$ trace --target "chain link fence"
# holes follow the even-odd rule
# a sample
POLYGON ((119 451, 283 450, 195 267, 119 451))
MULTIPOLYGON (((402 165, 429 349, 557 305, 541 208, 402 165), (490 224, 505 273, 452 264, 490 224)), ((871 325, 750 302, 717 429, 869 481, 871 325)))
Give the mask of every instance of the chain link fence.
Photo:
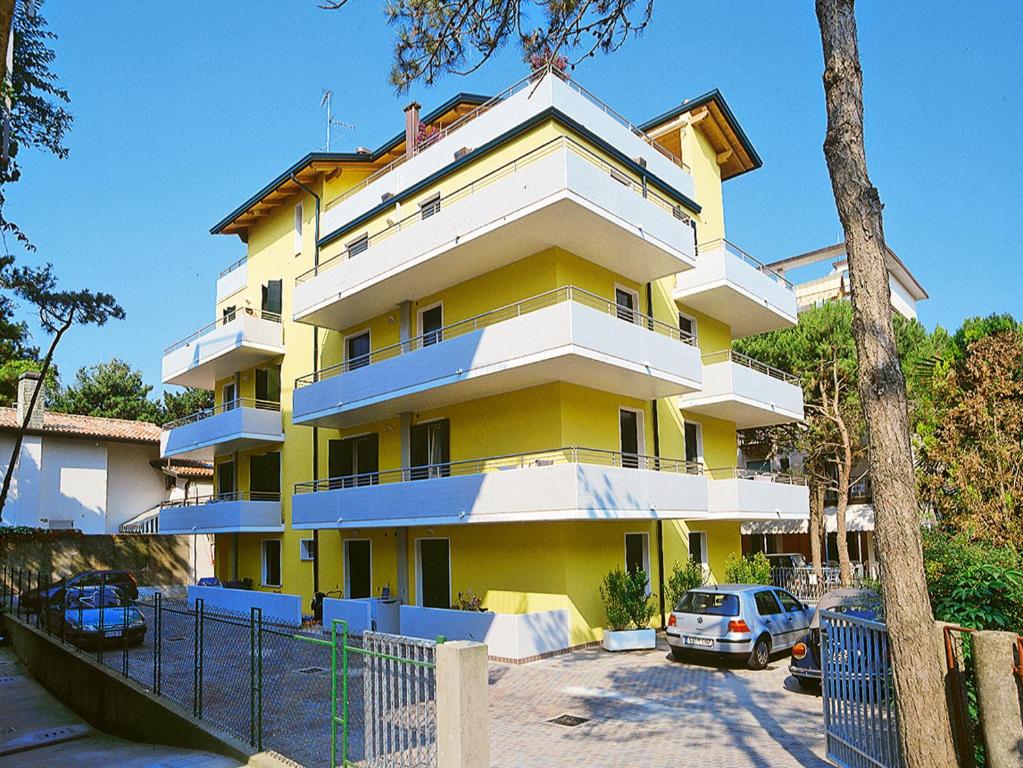
MULTIPOLYGON (((48 580, 44 574, 0 566, 0 608, 44 631, 74 651, 88 656, 260 751, 273 750, 305 766, 345 766, 429 768, 436 766, 435 646, 436 642, 368 632, 350 636, 343 622, 336 622, 331 633, 265 620, 257 607, 247 615, 207 609, 202 600, 171 599, 158 591, 144 591, 134 600, 111 607, 87 608, 79 601, 71 608, 63 582, 48 580)), ((99 582, 86 588, 103 591, 114 586, 99 582)))

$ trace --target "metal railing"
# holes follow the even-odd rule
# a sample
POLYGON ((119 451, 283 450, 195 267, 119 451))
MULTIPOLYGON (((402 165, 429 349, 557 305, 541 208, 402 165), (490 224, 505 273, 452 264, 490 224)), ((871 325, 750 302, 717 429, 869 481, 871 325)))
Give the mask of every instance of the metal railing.
POLYGON ((244 397, 236 399, 197 411, 163 425, 163 430, 169 430, 206 419, 214 416, 241 408, 253 408, 261 410, 280 411, 281 406, 280 402, 244 397))
MULTIPOLYGON (((554 138, 451 192, 435 199, 435 206, 430 209, 434 213, 467 198, 491 184, 560 150, 569 151, 588 161, 628 189, 666 211, 688 226, 690 219, 679 203, 674 202, 654 191, 649 185, 634 179, 627 173, 580 143, 566 136, 554 138)), ((299 285, 335 266, 346 258, 353 258, 364 253, 384 240, 424 220, 424 211, 416 210, 378 231, 353 242, 353 253, 349 255, 348 249, 324 261, 296 277, 295 284, 299 285)))
POLYGON ((806 566, 797 568, 789 568, 777 567, 771 569, 773 585, 784 589, 805 603, 816 604, 825 593, 841 587, 840 569, 833 567, 822 567, 822 578, 818 577, 812 566, 806 566))
POLYGON ((329 210, 363 190, 407 161, 455 132, 460 128, 527 87, 533 86, 544 77, 552 74, 568 84, 573 89, 676 165, 689 172, 691 168, 679 158, 608 105, 578 83, 562 74, 554 67, 547 65, 528 74, 489 99, 458 118, 448 125, 430 131, 417 141, 411 153, 406 153, 396 158, 347 190, 326 202, 323 210, 329 210))
POLYGON ((281 502, 281 492, 239 491, 234 491, 172 500, 161 502, 160 508, 184 508, 210 505, 227 502, 242 501, 256 501, 281 502))
POLYGON ((720 468, 709 468, 705 470, 705 474, 712 479, 744 479, 790 485, 807 485, 804 477, 781 472, 758 470, 736 467, 722 467, 720 468))
POLYGON ((247 255, 242 257, 221 271, 218 276, 218 280, 224 277, 247 263, 247 255))
POLYGON ((792 290, 794 285, 781 275, 733 243, 723 238, 719 238, 698 244, 698 252, 722 248, 764 274, 776 282, 792 290))
POLYGON ((163 354, 166 355, 180 348, 187 346, 218 327, 233 322, 242 314, 252 316, 275 323, 281 323, 281 315, 264 310, 257 310, 247 307, 242 307, 223 315, 216 320, 204 326, 178 341, 165 348, 163 354))
POLYGON ((300 377, 295 382, 296 389, 305 386, 439 343, 542 309, 567 301, 571 301, 595 309, 651 331, 692 346, 697 344, 694 336, 674 326, 574 286, 567 286, 548 291, 512 304, 506 305, 420 335, 405 341, 383 347, 369 353, 328 367, 300 377))
POLYGON ((800 381, 799 377, 772 366, 758 361, 744 354, 729 349, 703 355, 702 362, 706 365, 729 361, 790 384, 799 385, 800 381))
POLYGON ((475 475, 518 469, 536 468, 568 464, 584 464, 632 469, 640 469, 685 474, 700 475, 704 470, 699 462, 598 449, 571 446, 554 449, 408 467, 300 482, 295 484, 294 491, 299 494, 384 484, 414 481, 445 477, 475 475))

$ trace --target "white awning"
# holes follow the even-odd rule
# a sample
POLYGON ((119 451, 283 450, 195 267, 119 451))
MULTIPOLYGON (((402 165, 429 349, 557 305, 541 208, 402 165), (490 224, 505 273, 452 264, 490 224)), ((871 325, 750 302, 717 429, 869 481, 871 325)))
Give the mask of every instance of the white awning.
MULTIPOLYGON (((766 520, 764 521, 750 521, 742 523, 740 532, 744 535, 791 534, 808 533, 810 523, 806 520, 766 520)), ((848 532, 874 531, 874 510, 872 504, 855 504, 847 506, 846 517, 846 526, 848 532)), ((828 533, 837 532, 836 507, 826 507, 825 512, 825 526, 828 533)))

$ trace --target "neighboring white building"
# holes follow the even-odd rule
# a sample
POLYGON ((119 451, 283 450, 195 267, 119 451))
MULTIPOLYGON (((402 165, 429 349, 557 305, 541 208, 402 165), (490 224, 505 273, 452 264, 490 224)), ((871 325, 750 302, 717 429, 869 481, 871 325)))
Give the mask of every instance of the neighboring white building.
MULTIPOLYGON (((162 501, 210 493, 212 486, 212 468, 186 461, 187 468, 160 461, 160 426, 147 422, 102 418, 45 411, 41 392, 22 444, 6 503, 0 515, 0 524, 55 529, 76 529, 88 534, 117 534, 123 524, 159 507, 162 501)), ((38 373, 26 373, 19 379, 17 408, 0 408, 0 472, 5 472, 13 449, 16 427, 21 424, 35 385, 39 383, 38 373)))
MULTIPOLYGON (((845 243, 841 242, 827 247, 779 260, 768 265, 771 269, 793 281, 799 312, 827 301, 848 299, 850 292, 847 255, 845 243), (832 260, 831 271, 825 276, 801 282, 795 282, 789 272, 828 260, 832 260)), ((928 298, 928 294, 895 253, 888 249, 888 260, 889 282, 893 309, 908 319, 917 319, 917 302, 928 298)))

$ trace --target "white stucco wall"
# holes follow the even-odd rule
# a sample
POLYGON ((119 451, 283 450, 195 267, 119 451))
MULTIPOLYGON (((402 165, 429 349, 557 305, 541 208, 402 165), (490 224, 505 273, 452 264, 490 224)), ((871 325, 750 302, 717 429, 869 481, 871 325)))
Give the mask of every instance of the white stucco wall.
POLYGON ((105 533, 107 455, 106 445, 95 441, 44 437, 42 445, 41 491, 37 515, 39 527, 49 527, 53 521, 70 521, 74 527, 89 535, 105 533))
POLYGON ((109 443, 107 447, 106 498, 106 533, 117 533, 120 524, 157 505, 168 497, 164 474, 150 465, 150 461, 160 458, 158 446, 117 443, 109 443))
POLYGON ((909 292, 894 275, 890 275, 889 280, 892 307, 906 318, 913 319, 917 319, 916 301, 909 292))
MULTIPOLYGON (((40 437, 26 436, 22 444, 21 454, 23 458, 17 465, 2 516, 3 524, 38 526, 38 512, 42 487, 42 446, 40 437)), ((3 435, 0 439, 0 472, 6 473, 14 442, 13 436, 3 435)))

